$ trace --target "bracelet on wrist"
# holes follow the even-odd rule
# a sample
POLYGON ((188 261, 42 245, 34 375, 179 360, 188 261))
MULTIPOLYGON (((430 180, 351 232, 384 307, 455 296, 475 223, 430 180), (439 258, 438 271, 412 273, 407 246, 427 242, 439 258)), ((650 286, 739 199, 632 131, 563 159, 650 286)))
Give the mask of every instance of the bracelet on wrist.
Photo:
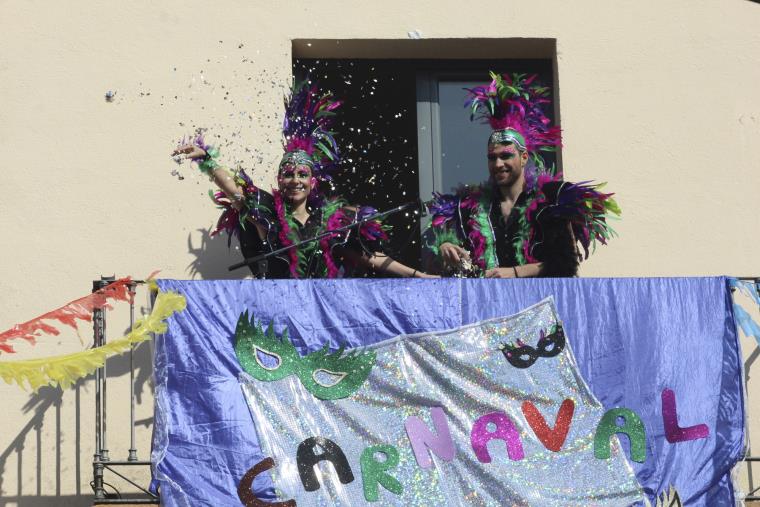
POLYGON ((214 169, 216 169, 219 165, 215 159, 219 154, 219 150, 214 147, 210 147, 205 150, 205 155, 202 159, 198 159, 198 167, 205 175, 211 176, 214 169))

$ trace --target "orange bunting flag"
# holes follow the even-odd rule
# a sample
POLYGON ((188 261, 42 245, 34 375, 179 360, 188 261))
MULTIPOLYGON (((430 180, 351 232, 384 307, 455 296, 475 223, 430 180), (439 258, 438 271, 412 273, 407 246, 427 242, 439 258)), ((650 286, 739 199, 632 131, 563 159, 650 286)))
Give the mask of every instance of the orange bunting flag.
POLYGON ((73 301, 55 310, 46 313, 29 321, 16 325, 0 334, 0 351, 7 353, 15 353, 14 348, 6 342, 17 339, 24 339, 33 344, 41 334, 52 335, 58 335, 60 332, 54 324, 42 322, 46 320, 58 322, 76 329, 78 321, 91 321, 93 309, 111 309, 108 300, 123 301, 131 301, 132 295, 129 290, 128 286, 132 281, 130 276, 115 281, 104 287, 88 295, 73 301))

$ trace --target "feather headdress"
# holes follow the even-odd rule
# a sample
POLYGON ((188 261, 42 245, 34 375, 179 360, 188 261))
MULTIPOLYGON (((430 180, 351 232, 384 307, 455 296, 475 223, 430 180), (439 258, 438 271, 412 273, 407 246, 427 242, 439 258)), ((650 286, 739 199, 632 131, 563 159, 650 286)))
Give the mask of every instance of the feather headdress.
POLYGON ((561 132, 559 127, 551 125, 551 120, 546 116, 545 109, 551 103, 549 88, 536 83, 537 75, 515 74, 500 75, 490 72, 492 80, 489 85, 467 89, 468 97, 465 106, 471 110, 471 120, 478 119, 490 125, 493 131, 489 139, 489 144, 503 144, 512 143, 522 150, 527 150, 538 164, 542 166, 542 160, 538 152, 543 151, 554 151, 561 143, 561 132))
POLYGON ((283 146, 285 153, 279 166, 304 164, 310 166, 315 177, 322 180, 330 180, 332 171, 339 161, 339 150, 330 128, 334 120, 335 110, 343 103, 332 98, 332 94, 328 92, 320 94, 318 86, 307 79, 299 83, 295 83, 285 101, 285 117, 283 123, 283 146))

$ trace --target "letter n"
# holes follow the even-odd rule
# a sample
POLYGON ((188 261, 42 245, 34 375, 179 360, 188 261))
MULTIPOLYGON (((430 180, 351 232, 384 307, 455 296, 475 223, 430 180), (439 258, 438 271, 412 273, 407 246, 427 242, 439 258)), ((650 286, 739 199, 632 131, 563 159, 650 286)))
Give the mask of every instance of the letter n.
POLYGON ((437 435, 432 432, 421 419, 415 416, 409 416, 404 423, 417 463, 421 468, 426 469, 434 465, 428 449, 441 459, 448 462, 453 460, 456 452, 444 411, 441 407, 431 407, 430 413, 437 435))

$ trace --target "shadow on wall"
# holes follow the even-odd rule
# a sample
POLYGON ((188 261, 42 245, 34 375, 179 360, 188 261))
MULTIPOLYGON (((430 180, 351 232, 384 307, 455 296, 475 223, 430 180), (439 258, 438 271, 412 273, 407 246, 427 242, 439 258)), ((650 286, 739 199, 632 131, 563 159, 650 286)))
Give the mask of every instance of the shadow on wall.
POLYGON ((211 237, 211 230, 198 229, 194 232, 200 233, 200 244, 196 245, 195 234, 189 233, 187 240, 188 251, 195 259, 186 267, 186 272, 191 278, 214 279, 244 279, 250 275, 250 269, 242 268, 231 272, 227 270, 228 266, 243 259, 237 238, 230 238, 225 232, 211 237))
MULTIPOLYGON (((5 449, 0 452, 0 507, 37 507, 92 506, 93 496, 91 489, 81 487, 92 480, 92 465, 89 457, 93 455, 96 437, 89 429, 82 435, 81 427, 94 428, 94 422, 89 420, 82 426, 83 418, 94 419, 94 401, 83 397, 94 397, 94 374, 76 382, 72 387, 74 402, 70 402, 71 396, 67 393, 64 400, 64 392, 58 387, 44 387, 32 395, 22 409, 24 414, 30 414, 30 419, 5 449), (8 483, 6 476, 15 469, 15 483, 8 483), (72 450, 76 450, 76 456, 67 456, 72 450), (51 432, 55 441, 50 444, 51 432)), ((152 399, 144 400, 145 389, 153 390, 152 379, 151 342, 144 342, 135 347, 134 356, 136 405, 152 403, 152 399)), ((107 365, 109 387, 117 377, 120 384, 129 379, 130 366, 128 353, 112 358, 107 365)), ((134 488, 115 476, 109 476, 107 471, 105 481, 114 487, 106 488, 109 493, 118 488, 125 499, 133 497, 134 488)), ((129 447, 130 434, 108 434, 107 443, 117 443, 120 449, 129 447)), ((109 405, 127 403, 126 407, 119 407, 119 414, 129 413, 129 399, 109 397, 109 405)), ((138 459, 149 460, 149 448, 138 449, 138 459)), ((137 421, 137 425, 152 426, 153 417, 137 421)), ((111 455, 111 459, 125 459, 126 457, 111 455)))

